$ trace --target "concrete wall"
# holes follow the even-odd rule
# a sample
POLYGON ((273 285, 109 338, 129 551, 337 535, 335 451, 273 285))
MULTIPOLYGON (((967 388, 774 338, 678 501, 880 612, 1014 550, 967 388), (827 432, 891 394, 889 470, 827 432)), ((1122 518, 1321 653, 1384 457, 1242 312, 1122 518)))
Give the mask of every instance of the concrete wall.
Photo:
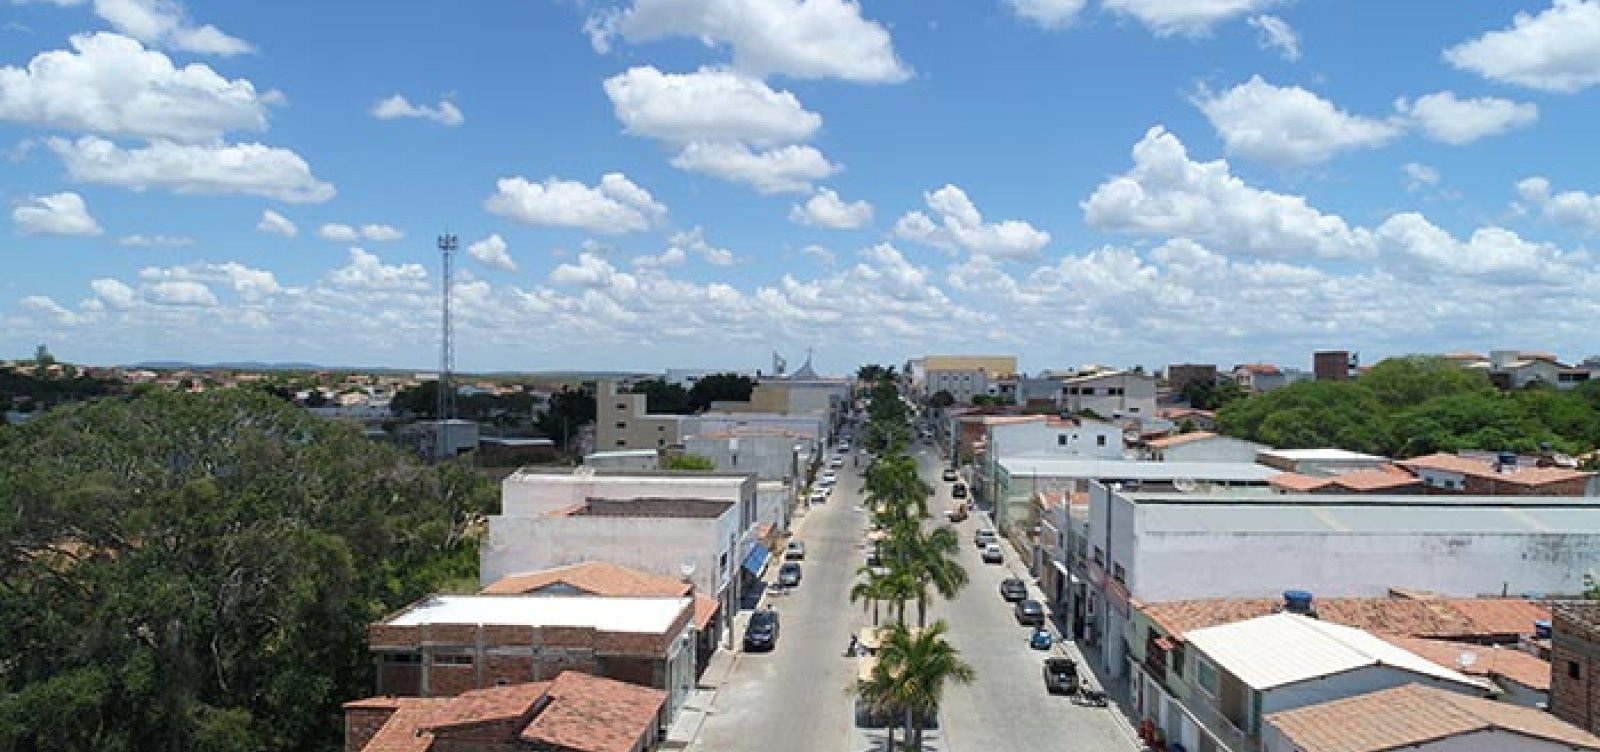
POLYGON ((1069 381, 1065 384, 1064 405, 1072 412, 1092 411, 1104 418, 1132 416, 1151 417, 1156 416, 1156 380, 1151 376, 1127 372, 1119 372, 1094 377, 1069 381))
POLYGON ((1262 693, 1262 716, 1280 712, 1411 684, 1417 684, 1473 697, 1484 697, 1486 692, 1453 682, 1449 682, 1388 666, 1372 666, 1273 689, 1262 693))
POLYGON ((709 412, 701 415, 684 417, 683 436, 774 434, 784 434, 796 439, 806 439, 827 442, 831 434, 825 415, 815 414, 792 415, 769 413, 723 413, 709 412))
POLYGON ((973 397, 979 395, 988 395, 991 382, 989 372, 977 369, 968 370, 949 370, 929 371, 926 376, 925 393, 930 397, 941 391, 949 391, 957 404, 969 404, 973 397))
POLYGON ((988 426, 988 456, 996 462, 1012 455, 1029 454, 1093 457, 1105 459, 1122 459, 1124 455, 1124 438, 1121 429, 1112 424, 1090 421, 1075 425, 1062 421, 1053 422, 1042 417, 1036 422, 999 424, 988 426))
POLYGON ((1220 436, 1216 437, 1179 444, 1158 450, 1152 459, 1171 462, 1237 462, 1252 463, 1256 461, 1257 452, 1267 447, 1263 445, 1231 437, 1220 436))
POLYGON ((678 443, 681 438, 680 425, 684 417, 675 415, 650 415, 647 411, 647 399, 645 395, 618 393, 615 382, 604 381, 599 383, 597 391, 596 450, 601 451, 624 449, 653 449, 678 443))
POLYGON ((757 495, 757 524, 771 524, 781 531, 789 530, 791 508, 796 498, 796 486, 779 481, 764 481, 758 484, 757 495))
POLYGON ((690 436, 683 439, 684 453, 705 457, 713 462, 717 470, 723 472, 751 473, 761 480, 784 480, 792 478, 798 474, 795 464, 795 446, 809 442, 784 436, 755 436, 704 438, 690 436))
POLYGON ((517 517, 548 515, 580 504, 590 497, 621 499, 650 497, 729 500, 737 503, 749 501, 753 514, 755 479, 722 475, 683 473, 658 475, 552 474, 509 475, 502 483, 502 516, 517 517))

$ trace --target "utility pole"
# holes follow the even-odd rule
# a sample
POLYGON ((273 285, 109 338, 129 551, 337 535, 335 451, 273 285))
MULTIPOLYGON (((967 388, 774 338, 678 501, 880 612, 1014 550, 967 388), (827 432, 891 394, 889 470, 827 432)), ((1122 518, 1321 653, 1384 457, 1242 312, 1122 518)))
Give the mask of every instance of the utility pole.
POLYGON ((446 455, 449 427, 455 411, 455 398, 452 380, 454 364, 451 306, 452 292, 452 256, 458 245, 457 237, 448 233, 438 237, 437 245, 442 257, 442 292, 441 319, 442 329, 440 367, 436 410, 435 461, 443 459, 446 455))

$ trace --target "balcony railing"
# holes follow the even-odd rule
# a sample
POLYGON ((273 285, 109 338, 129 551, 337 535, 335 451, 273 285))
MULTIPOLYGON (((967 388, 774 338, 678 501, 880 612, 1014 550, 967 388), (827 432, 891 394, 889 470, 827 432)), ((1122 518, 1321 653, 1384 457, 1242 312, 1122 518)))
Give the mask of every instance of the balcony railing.
MULTIPOLYGON (((1205 696, 1183 680, 1175 677, 1168 677, 1166 682, 1157 682, 1162 696, 1161 701, 1174 700, 1173 704, 1203 734, 1210 737, 1220 752, 1261 752, 1260 737, 1251 737, 1235 725, 1216 708, 1202 701, 1188 702, 1177 701, 1170 693, 1169 683, 1183 683, 1190 697, 1196 698, 1205 696)), ((1144 666, 1138 665, 1139 669, 1146 670, 1144 666)))

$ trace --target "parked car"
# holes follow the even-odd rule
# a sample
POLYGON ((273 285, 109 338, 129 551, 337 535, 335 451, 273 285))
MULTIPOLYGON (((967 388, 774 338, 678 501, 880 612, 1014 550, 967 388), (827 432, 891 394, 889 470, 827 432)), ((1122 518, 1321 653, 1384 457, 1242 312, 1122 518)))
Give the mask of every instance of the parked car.
POLYGON ((784 559, 788 560, 803 560, 805 557, 806 549, 803 541, 796 539, 788 542, 785 549, 784 559))
POLYGON ((946 468, 942 474, 942 480, 946 482, 953 482, 959 479, 954 469, 946 468))
POLYGON ((974 545, 981 549, 986 546, 998 542, 997 535, 993 529, 987 528, 981 528, 974 532, 974 545))
POLYGON ((968 513, 966 505, 962 503, 947 511, 946 515, 949 522, 958 523, 967 519, 968 513))
POLYGON ((1025 582, 1019 578, 1012 577, 1006 579, 1001 582, 999 587, 1000 593, 1006 602, 1016 602, 1021 601, 1027 598, 1027 591, 1025 582))
POLYGON ((1053 634, 1043 626, 1036 626, 1030 636, 1029 643, 1031 648, 1037 650, 1049 650, 1053 643, 1053 634))
POLYGON ((764 650, 770 650, 774 648, 779 635, 779 620, 778 613, 770 609, 758 610, 753 614, 746 628, 743 642, 745 650, 749 651, 764 650))
POLYGON ((830 461, 830 467, 835 468, 839 468, 843 466, 844 462, 843 455, 833 457, 830 461))
POLYGON ((967 498, 967 489, 965 485, 959 482, 952 486, 951 493, 952 497, 958 499, 967 498))
POLYGON ((1060 694, 1073 695, 1078 692, 1080 683, 1076 664, 1073 659, 1062 657, 1051 657, 1045 659, 1043 667, 1043 676, 1047 692, 1051 694, 1060 694))
POLYGON ((812 504, 825 504, 829 496, 829 489, 822 487, 818 487, 813 490, 809 498, 812 504))
POLYGON ((1039 601, 1031 599, 1024 599, 1017 602, 1014 608, 1014 614, 1019 624, 1035 626, 1043 626, 1045 619, 1043 606, 1039 601))
POLYGON ((801 580, 802 571, 801 564, 794 562, 786 562, 780 566, 777 582, 780 586, 787 587, 795 587, 799 585, 801 580))
POLYGON ((823 473, 818 481, 820 485, 830 487, 836 483, 837 478, 836 473, 832 470, 828 470, 823 473))
POLYGON ((981 557, 983 562, 993 564, 998 564, 1003 562, 1004 555, 999 545, 995 543, 991 543, 983 547, 981 557))

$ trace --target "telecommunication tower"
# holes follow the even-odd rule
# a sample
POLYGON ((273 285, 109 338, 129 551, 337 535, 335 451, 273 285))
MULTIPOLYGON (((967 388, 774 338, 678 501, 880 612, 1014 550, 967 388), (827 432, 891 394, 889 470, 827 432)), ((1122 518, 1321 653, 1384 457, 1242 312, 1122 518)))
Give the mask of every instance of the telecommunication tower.
POLYGON ((437 245, 442 257, 442 292, 441 319, 442 331, 436 414, 437 425, 436 434, 436 459, 447 457, 447 436, 451 420, 455 412, 455 392, 452 382, 454 362, 451 309, 452 287, 452 256, 458 245, 457 237, 451 234, 438 236, 437 245))

